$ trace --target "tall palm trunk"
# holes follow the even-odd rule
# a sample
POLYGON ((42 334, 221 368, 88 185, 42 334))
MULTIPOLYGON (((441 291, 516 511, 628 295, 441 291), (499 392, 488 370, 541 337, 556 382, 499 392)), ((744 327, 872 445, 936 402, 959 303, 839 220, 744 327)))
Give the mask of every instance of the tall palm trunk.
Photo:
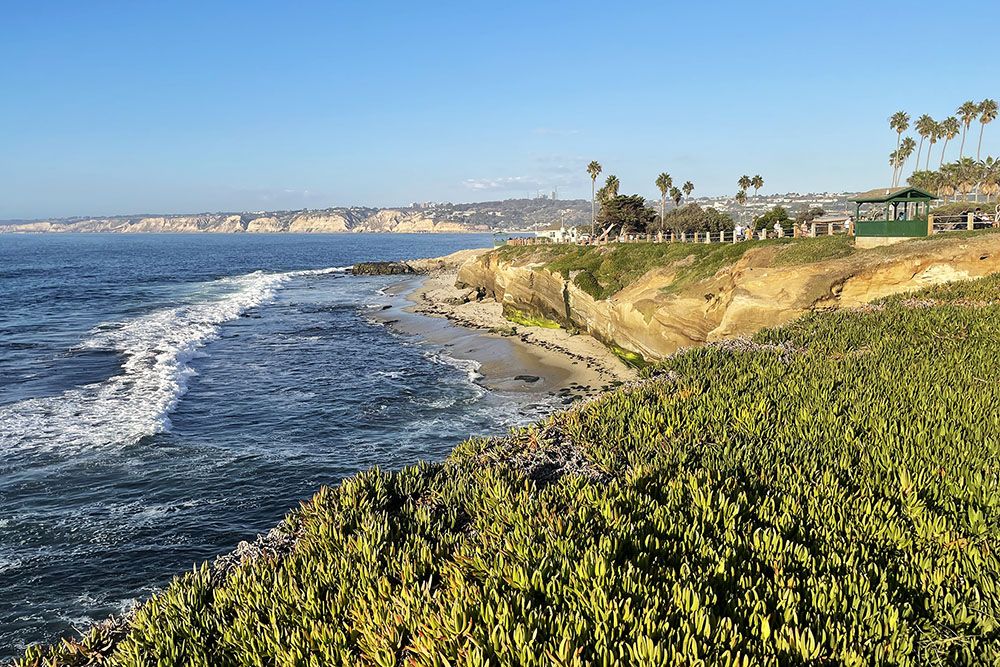
POLYGON ((914 169, 914 174, 919 168, 919 162, 922 150, 922 146, 924 142, 924 137, 922 134, 918 147, 918 152, 916 158, 914 169))
POLYGON ((934 142, 929 143, 929 147, 925 162, 925 171, 929 171, 929 162, 930 160, 934 142))
POLYGON ((595 206, 596 192, 596 178, 592 178, 592 219, 591 242, 595 241, 594 240, 594 236, 596 232, 596 210, 595 206))
POLYGON ((981 123, 980 132, 977 149, 977 161, 981 160, 980 159, 981 151, 981 147, 985 123, 981 123))
POLYGON ((960 147, 960 161, 964 155, 964 144, 966 139, 966 135, 968 127, 968 125, 963 125, 962 134, 962 139, 960 147))
POLYGON ((943 167, 943 161, 947 145, 950 139, 946 136, 942 146, 941 156, 940 157, 939 168, 943 167))
MULTIPOLYGON (((891 179, 891 187, 895 187, 896 173, 898 168, 898 164, 893 164, 893 169, 891 179)), ((896 154, 898 154, 900 147, 902 130, 897 133, 897 143, 896 154)))

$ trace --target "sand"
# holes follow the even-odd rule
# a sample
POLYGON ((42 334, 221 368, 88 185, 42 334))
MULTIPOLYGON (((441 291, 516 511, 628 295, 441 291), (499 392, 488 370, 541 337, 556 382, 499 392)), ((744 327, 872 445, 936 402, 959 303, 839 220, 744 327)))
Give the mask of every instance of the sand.
POLYGON ((503 318, 501 305, 492 299, 462 302, 466 291, 455 288, 458 266, 487 250, 480 249, 460 252, 446 257, 407 262, 426 275, 398 284, 392 291, 409 300, 409 307, 386 309, 381 316, 392 321, 392 325, 436 342, 449 344, 452 354, 479 362, 484 386, 506 390, 557 393, 570 398, 589 397, 623 382, 635 380, 638 372, 625 364, 599 341, 585 334, 572 334, 566 330, 516 325, 503 318))

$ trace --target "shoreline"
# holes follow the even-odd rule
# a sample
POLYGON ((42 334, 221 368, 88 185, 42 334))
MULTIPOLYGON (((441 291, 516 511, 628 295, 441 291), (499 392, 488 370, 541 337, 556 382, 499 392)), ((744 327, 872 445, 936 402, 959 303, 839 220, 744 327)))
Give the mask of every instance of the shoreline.
POLYGON ((589 398, 620 384, 638 379, 638 372, 627 365, 603 344, 587 334, 572 334, 565 330, 517 325, 504 318, 501 304, 493 300, 465 301, 462 297, 467 291, 455 287, 459 265, 489 249, 477 249, 438 258, 408 261, 421 274, 397 283, 386 293, 406 301, 406 306, 399 302, 377 314, 376 318, 390 326, 449 347, 459 356, 479 362, 483 385, 489 389, 554 394, 569 398, 589 398), (456 327, 468 334, 455 336, 456 327))

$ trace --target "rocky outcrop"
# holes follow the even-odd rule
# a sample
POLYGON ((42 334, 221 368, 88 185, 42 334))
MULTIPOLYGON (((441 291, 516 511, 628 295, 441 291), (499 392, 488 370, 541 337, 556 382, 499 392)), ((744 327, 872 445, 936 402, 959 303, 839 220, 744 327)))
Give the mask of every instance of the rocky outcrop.
POLYGON ((486 253, 466 263, 459 269, 457 287, 474 290, 513 309, 557 321, 565 327, 581 330, 603 341, 641 354, 648 359, 662 358, 681 348, 752 333, 764 327, 784 324, 811 310, 858 306, 881 297, 958 279, 975 278, 1000 271, 1000 233, 964 238, 937 238, 909 242, 877 250, 859 251, 847 257, 790 266, 775 265, 775 246, 750 249, 740 260, 719 270, 713 277, 673 291, 678 265, 656 268, 608 299, 596 299, 568 279, 530 258, 505 261, 500 253, 486 253))
POLYGON ((364 262, 353 265, 351 272, 356 275, 402 275, 415 273, 414 269, 406 263, 402 262, 382 261, 375 261, 373 262, 364 262))

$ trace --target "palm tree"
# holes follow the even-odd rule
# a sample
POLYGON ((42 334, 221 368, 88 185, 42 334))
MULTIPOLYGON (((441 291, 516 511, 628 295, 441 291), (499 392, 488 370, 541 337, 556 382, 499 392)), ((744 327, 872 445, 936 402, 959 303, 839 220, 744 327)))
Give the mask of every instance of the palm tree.
POLYGON ((1000 161, 991 157, 987 157, 982 163, 983 175, 981 191, 987 196, 987 202, 993 197, 1000 194, 1000 161))
POLYGON ((692 182, 689 180, 683 184, 682 188, 681 188, 685 197, 689 197, 695 188, 692 182))
POLYGON ((906 131, 909 127, 910 116, 903 111, 898 111, 891 116, 888 120, 890 128, 897 133, 897 144, 896 148, 898 152, 902 136, 902 133, 906 131))
POLYGON ((933 125, 929 134, 929 146, 927 155, 925 161, 925 171, 929 171, 929 163, 933 147, 937 140, 942 137, 942 130, 941 123, 932 120, 933 125))
POLYGON ((964 156, 964 145, 968 128, 979 114, 979 105, 971 101, 967 101, 957 109, 956 113, 961 120, 962 126, 962 139, 960 149, 960 161, 964 156))
POLYGON ((747 193, 745 188, 741 187, 738 191, 735 196, 735 200, 737 204, 744 208, 741 214, 741 220, 745 219, 745 206, 747 202, 747 193))
POLYGON ((987 194, 987 201, 989 201, 989 193, 986 188, 992 176, 996 171, 996 165, 997 161, 993 158, 989 156, 984 160, 976 160, 975 165, 977 180, 974 191, 975 197, 974 199, 977 204, 980 192, 987 194))
POLYGON ((898 185, 905 164, 916 148, 916 142, 910 136, 903 139, 898 152, 899 163, 894 186, 898 185))
POLYGON ((679 206, 683 195, 681 190, 675 186, 670 188, 670 195, 675 204, 675 206, 679 206))
POLYGON ((957 163, 948 163, 939 170, 939 184, 938 193, 947 197, 952 197, 958 190, 957 184, 959 180, 958 175, 957 163))
POLYGON ((744 191, 749 190, 752 186, 752 179, 747 175, 742 175, 738 180, 738 185, 739 189, 744 191))
POLYGON ((759 174, 751 177, 751 184, 755 192, 755 197, 757 197, 759 191, 764 185, 764 180, 759 174))
POLYGON ((955 165, 955 172, 957 189, 963 196, 963 200, 968 200, 968 194, 972 192, 979 180, 980 168, 971 158, 961 158, 955 165))
POLYGON ((618 197, 620 184, 618 177, 614 175, 609 175, 606 180, 605 184, 606 192, 606 196, 610 198, 618 197))
POLYGON ((596 180, 602 170, 600 163, 595 160, 588 164, 586 169, 592 180, 592 225, 591 238, 593 239, 594 235, 596 232, 596 209, 595 205, 596 191, 596 180))
POLYGON ((944 167, 944 156, 948 142, 956 137, 960 131, 960 126, 958 120, 955 116, 950 116, 940 123, 941 131, 941 135, 945 140, 942 147, 941 155, 939 164, 939 168, 944 167))
POLYGON ((619 191, 619 179, 614 175, 609 175, 606 179, 605 184, 597 191, 596 195, 598 203, 603 204, 617 196, 619 191))
POLYGON ((918 118, 915 124, 915 128, 920 137, 920 140, 917 152, 917 156, 914 169, 914 173, 919 167, 920 157, 922 154, 922 149, 924 140, 929 138, 933 134, 936 123, 933 118, 926 114, 918 118))
POLYGON ((981 125, 980 130, 979 140, 977 148, 977 160, 980 160, 982 138, 985 125, 991 122, 997 118, 998 110, 998 106, 996 101, 991 99, 985 99, 979 104, 980 121, 981 125))
POLYGON ((669 191, 672 186, 672 178, 667 172, 662 172, 657 176, 655 183, 661 194, 661 205, 660 228, 663 229, 663 223, 665 219, 665 208, 667 196, 669 191))
POLYGON ((889 156, 889 163, 892 168, 892 177, 890 183, 890 188, 893 188, 895 185, 895 177, 899 164, 899 158, 900 152, 897 148, 897 150, 891 152, 889 156))

